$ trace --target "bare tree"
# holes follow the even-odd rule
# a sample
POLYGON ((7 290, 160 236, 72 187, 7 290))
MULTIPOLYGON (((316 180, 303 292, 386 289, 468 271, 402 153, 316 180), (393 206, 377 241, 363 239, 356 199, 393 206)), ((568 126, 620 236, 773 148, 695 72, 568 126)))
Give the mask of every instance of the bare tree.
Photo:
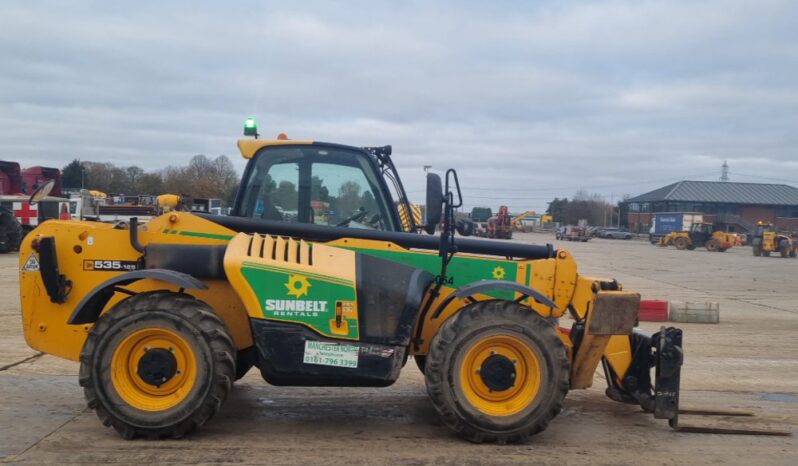
POLYGON ((167 193, 189 195, 193 197, 222 198, 229 205, 234 198, 239 179, 230 159, 223 154, 213 159, 201 154, 195 156, 184 166, 175 167, 171 166, 156 172, 148 172, 137 166, 119 167, 107 162, 82 162, 85 172, 86 187, 108 193, 133 195, 138 194, 148 194, 157 195, 167 193))

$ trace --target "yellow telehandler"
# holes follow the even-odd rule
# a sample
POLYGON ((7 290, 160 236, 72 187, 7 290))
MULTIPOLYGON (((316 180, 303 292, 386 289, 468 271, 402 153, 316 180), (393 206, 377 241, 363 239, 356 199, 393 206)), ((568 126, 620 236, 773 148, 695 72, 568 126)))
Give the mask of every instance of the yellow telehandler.
MULTIPOLYGON (((129 224, 54 220, 43 223, 23 241, 20 256, 21 305, 25 339, 33 349, 80 362, 79 380, 88 404, 103 422, 125 437, 178 438, 207 423, 219 410, 234 382, 254 366, 269 384, 301 386, 381 387, 393 384, 410 356, 424 373, 428 394, 444 425, 471 441, 517 442, 541 431, 561 412, 567 391, 591 386, 596 368, 603 367, 610 399, 634 404, 677 427, 683 332, 668 326, 651 335, 636 328, 640 294, 624 290, 616 280, 581 275, 570 252, 548 246, 455 237, 469 227, 455 223, 453 210, 462 204, 456 171, 427 175, 426 225, 418 225, 391 157, 391 146, 363 148, 304 140, 258 139, 255 121, 247 120, 244 133, 257 138, 238 140, 239 151, 248 161, 231 216, 173 211, 141 224, 134 218, 129 224), (566 330, 557 324, 567 312, 576 322, 566 330), (432 236, 442 219, 442 233, 432 236)), ((31 201, 47 193, 44 185, 31 201)))
POLYGON ((709 223, 693 223, 688 231, 678 231, 670 232, 663 236, 659 240, 659 246, 664 247, 672 245, 681 250, 693 250, 699 247, 704 247, 711 252, 724 252, 736 244, 736 235, 733 233, 728 233, 714 229, 714 225, 709 223))
POLYGON ((793 237, 789 235, 777 232, 773 224, 767 223, 761 221, 758 222, 753 235, 752 242, 752 250, 754 256, 770 256, 771 253, 778 252, 782 258, 790 257, 795 258, 798 254, 798 241, 793 237))

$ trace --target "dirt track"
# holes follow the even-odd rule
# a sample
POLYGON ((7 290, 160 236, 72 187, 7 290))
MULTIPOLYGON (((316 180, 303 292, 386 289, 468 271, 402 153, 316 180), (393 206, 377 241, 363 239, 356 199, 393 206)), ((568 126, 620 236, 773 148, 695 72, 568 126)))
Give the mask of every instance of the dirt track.
MULTIPOLYGON (((599 376, 593 389, 569 393, 564 410, 546 431, 524 445, 473 445, 458 439, 439 423, 426 397, 423 378, 412 363, 407 365, 398 383, 386 389, 269 387, 254 370, 241 380, 219 416, 197 433, 179 441, 125 441, 100 424, 93 412, 87 410, 76 378, 77 364, 39 355, 26 346, 20 329, 16 255, 0 255, 0 390, 0 461, 27 463, 99 463, 380 464, 711 464, 795 464, 798 441, 798 371, 798 259, 753 258, 749 248, 739 248, 723 253, 661 249, 639 241, 594 240, 588 243, 562 243, 575 254, 583 273, 616 277, 630 290, 640 291, 645 298, 721 302, 720 325, 680 324, 685 331, 686 360, 682 375, 682 407, 688 408, 749 410, 757 415, 754 419, 716 419, 712 425, 731 426, 741 422, 748 428, 771 428, 790 431, 794 437, 757 437, 675 433, 635 407, 611 402, 603 394, 603 382, 599 376)), ((516 241, 552 242, 549 235, 518 234, 516 241)), ((702 419, 682 419, 695 425, 702 419)), ((654 330, 658 324, 644 324, 654 330)))

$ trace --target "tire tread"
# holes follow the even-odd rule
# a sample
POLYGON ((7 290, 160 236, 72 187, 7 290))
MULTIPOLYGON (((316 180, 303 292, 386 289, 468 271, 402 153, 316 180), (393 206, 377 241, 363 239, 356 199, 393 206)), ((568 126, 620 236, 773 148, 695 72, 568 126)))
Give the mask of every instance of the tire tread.
MULTIPOLYGON (((505 443, 514 443, 526 441, 529 437, 546 429, 550 421, 561 412, 563 401, 569 389, 569 361, 563 344, 550 323, 534 311, 513 301, 489 300, 475 303, 466 307, 444 323, 433 340, 425 362, 425 377, 428 393, 433 404, 440 415, 443 423, 462 437, 474 443, 490 442, 505 443), (449 403, 446 394, 451 385, 445 366, 447 361, 454 357, 451 353, 456 346, 458 336, 474 331, 480 321, 485 319, 500 319, 512 329, 521 333, 535 332, 542 340, 545 347, 540 349, 550 353, 555 367, 555 373, 558 377, 554 384, 554 393, 550 394, 551 402, 544 412, 530 423, 507 432, 496 432, 468 422, 457 413, 456 407, 449 403)), ((546 388, 545 384, 541 384, 541 389, 546 388)))
POLYGON ((113 427, 124 439, 132 439, 139 436, 150 439, 173 438, 180 438, 201 426, 216 414, 231 390, 233 378, 236 372, 235 347, 223 321, 208 305, 187 294, 168 291, 153 291, 139 294, 121 301, 99 318, 89 333, 80 355, 80 368, 79 383, 83 388, 88 407, 94 409, 103 425, 113 427), (213 355, 212 368, 214 375, 207 394, 199 407, 187 417, 174 425, 156 428, 143 428, 129 425, 117 417, 104 406, 97 392, 96 381, 92 375, 91 367, 99 340, 105 332, 113 328, 123 320, 137 314, 147 313, 155 310, 178 314, 203 335, 213 355))

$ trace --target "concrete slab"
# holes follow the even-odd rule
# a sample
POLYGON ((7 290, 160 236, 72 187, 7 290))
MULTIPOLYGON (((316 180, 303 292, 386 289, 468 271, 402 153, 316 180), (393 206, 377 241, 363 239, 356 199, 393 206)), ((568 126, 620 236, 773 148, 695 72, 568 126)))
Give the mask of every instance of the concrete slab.
MULTIPOLYGON (((269 387, 251 376, 235 390, 218 417, 196 434, 178 441, 121 440, 112 430, 102 426, 92 412, 69 411, 60 407, 64 400, 45 398, 38 409, 59 410, 65 415, 40 428, 46 434, 30 449, 30 436, 18 445, 29 449, 5 459, 22 464, 96 464, 113 463, 136 464, 337 464, 370 465, 392 464, 433 465, 489 464, 494 465, 543 464, 639 464, 641 456, 659 464, 787 464, 796 445, 795 439, 685 434, 675 433, 634 406, 620 405, 607 399, 599 388, 569 393, 564 410, 546 432, 536 436, 530 444, 505 446, 468 444, 457 438, 438 422, 437 415, 427 400, 421 376, 414 368, 408 368, 399 383, 387 389, 346 389, 269 387)), ((768 392, 743 393, 707 391, 687 391, 682 400, 684 407, 749 410, 758 414, 754 421, 746 421, 746 428, 786 428, 798 432, 798 403, 787 395, 768 392)), ((733 419, 687 419, 683 421, 718 427, 740 425, 733 419)), ((68 400, 73 409, 75 400, 68 400)))
POLYGON ((18 375, 1 372, 0 377, 0 438, 0 460, 11 459, 32 447, 84 411, 86 407, 81 391, 77 389, 77 376, 18 375))

